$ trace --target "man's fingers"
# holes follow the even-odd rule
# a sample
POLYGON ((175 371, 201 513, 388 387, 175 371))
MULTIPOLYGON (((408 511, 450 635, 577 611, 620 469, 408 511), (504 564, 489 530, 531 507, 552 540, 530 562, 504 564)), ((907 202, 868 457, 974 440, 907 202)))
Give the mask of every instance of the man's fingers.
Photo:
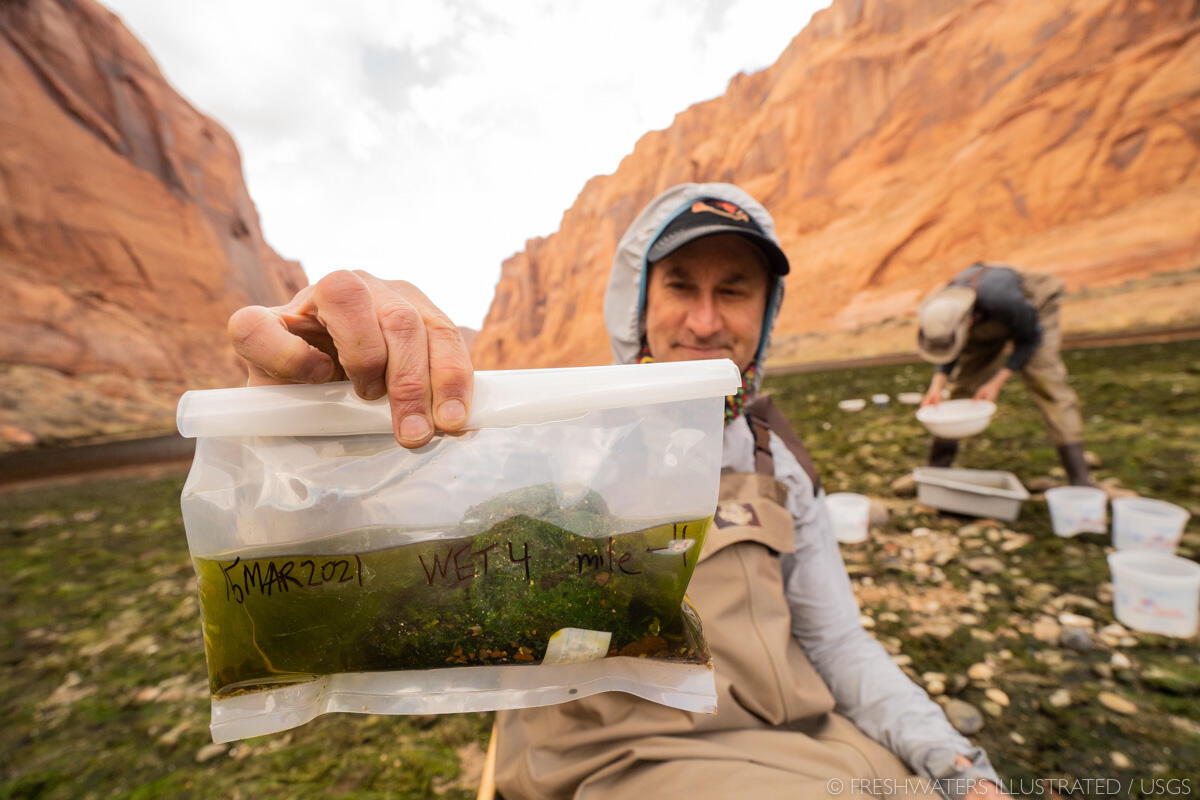
POLYGON ((239 309, 229 319, 227 330, 236 352, 249 364, 251 384, 292 382, 317 383, 328 381, 335 377, 337 368, 330 357, 291 332, 278 312, 261 306, 250 306, 239 309))
POLYGON ((395 435, 400 444, 407 447, 421 446, 432 438, 434 431, 430 409, 431 395, 427 336, 424 322, 420 314, 412 304, 396 293, 376 305, 379 328, 387 345, 386 384, 395 435))
POLYGON ((376 316, 375 300, 367 283, 356 273, 343 270, 326 275, 315 286, 310 300, 315 308, 316 318, 328 333, 338 354, 338 361, 360 397, 371 400, 381 397, 386 393, 386 373, 389 356, 389 349, 376 316))
POLYGON ((466 424, 473 387, 473 370, 469 353, 457 327, 439 311, 434 308, 434 312, 425 317, 434 417, 437 427, 441 430, 453 432, 461 430, 466 424))

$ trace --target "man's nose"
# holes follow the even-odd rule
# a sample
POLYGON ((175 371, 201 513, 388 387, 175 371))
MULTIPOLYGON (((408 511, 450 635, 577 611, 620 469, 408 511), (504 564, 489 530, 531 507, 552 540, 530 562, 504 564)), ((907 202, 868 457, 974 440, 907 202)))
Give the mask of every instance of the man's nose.
POLYGON ((719 309, 714 297, 710 294, 705 293, 696 299, 689 311, 687 322, 689 328, 693 335, 699 338, 706 338, 721 331, 723 324, 719 309))

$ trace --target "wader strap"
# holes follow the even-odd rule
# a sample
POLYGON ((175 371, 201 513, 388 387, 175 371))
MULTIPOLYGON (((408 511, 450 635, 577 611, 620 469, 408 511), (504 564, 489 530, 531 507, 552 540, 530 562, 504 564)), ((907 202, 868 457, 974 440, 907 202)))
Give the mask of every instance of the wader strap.
POLYGON ((755 468, 758 473, 774 476, 774 464, 769 442, 770 432, 774 432, 785 444, 812 482, 814 494, 820 489, 820 480, 813 461, 805 446, 784 415, 779 410, 768 395, 760 395, 745 407, 745 413, 755 438, 755 468))

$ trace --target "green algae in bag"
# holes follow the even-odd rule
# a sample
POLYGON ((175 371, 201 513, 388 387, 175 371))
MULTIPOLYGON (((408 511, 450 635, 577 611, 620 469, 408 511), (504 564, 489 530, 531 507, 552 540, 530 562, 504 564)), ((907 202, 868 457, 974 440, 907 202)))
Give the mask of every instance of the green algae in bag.
POLYGON ((682 709, 710 713, 716 704, 711 665, 699 621, 684 595, 717 502, 725 394, 734 392, 740 377, 731 361, 709 361, 553 370, 478 372, 469 430, 410 451, 394 443, 386 401, 363 402, 347 383, 188 392, 179 402, 180 433, 197 437, 196 455, 182 497, 183 516, 197 577, 212 698, 212 733, 218 743, 283 730, 328 712, 440 713, 535 707, 617 689, 682 709))

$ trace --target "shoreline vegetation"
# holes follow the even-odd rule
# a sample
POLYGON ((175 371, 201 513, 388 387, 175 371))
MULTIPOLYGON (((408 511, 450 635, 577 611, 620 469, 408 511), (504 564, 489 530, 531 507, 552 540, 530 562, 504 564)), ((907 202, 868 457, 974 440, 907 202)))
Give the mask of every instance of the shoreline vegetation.
MULTIPOLYGON (((1017 383, 1006 389, 989 430, 964 442, 958 466, 1013 471, 1034 494, 1012 523, 945 514, 916 503, 907 473, 925 459, 928 436, 896 394, 925 389, 929 367, 907 364, 769 377, 765 385, 805 439, 828 491, 865 492, 883 509, 865 543, 840 546, 867 627, 904 670, 943 704, 952 720, 986 748, 1001 775, 1014 786, 1062 787, 1060 780, 1115 779, 1136 799, 1190 778, 1193 793, 1200 756, 1200 642, 1127 630, 1113 619, 1108 534, 1055 537, 1041 491, 1064 480, 1035 410, 1017 383), (838 400, 888 393, 892 403, 851 413, 838 410, 838 400)), ((107 478, 0 493, 0 556, 4 564, 0 626, 5 642, 0 670, 0 798, 198 797, 203 798, 474 798, 491 724, 491 714, 398 717, 331 713, 288 732, 215 746, 209 735, 209 684, 203 651, 197 585, 179 515, 180 473, 145 479, 107 478)), ((1134 492, 1181 505, 1192 512, 1178 554, 1197 561, 1200 551, 1200 340, 1066 352, 1072 382, 1081 397, 1094 478, 1113 493, 1134 492)))

